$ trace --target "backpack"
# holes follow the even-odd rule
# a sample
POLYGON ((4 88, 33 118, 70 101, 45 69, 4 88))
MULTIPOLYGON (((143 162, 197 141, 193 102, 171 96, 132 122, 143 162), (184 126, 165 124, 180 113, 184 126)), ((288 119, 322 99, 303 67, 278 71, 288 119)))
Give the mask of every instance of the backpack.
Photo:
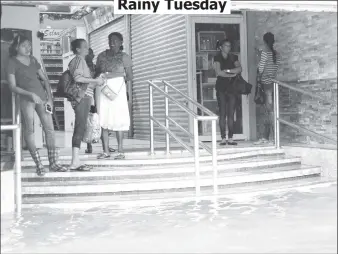
MULTIPOLYGON (((57 90, 58 96, 66 98, 70 101, 78 101, 78 102, 83 98, 87 86, 83 87, 81 86, 84 84, 78 84, 74 79, 72 73, 68 68, 65 72, 63 72, 61 76, 57 85, 57 90)), ((77 69, 80 63, 80 58, 76 57, 71 61, 76 61, 74 69, 73 73, 74 72, 76 68, 77 69)))
POLYGON ((57 92, 58 96, 66 98, 68 98, 67 92, 69 87, 70 86, 73 81, 74 83, 74 81, 69 69, 68 69, 64 72, 63 72, 58 82, 57 87, 57 92))

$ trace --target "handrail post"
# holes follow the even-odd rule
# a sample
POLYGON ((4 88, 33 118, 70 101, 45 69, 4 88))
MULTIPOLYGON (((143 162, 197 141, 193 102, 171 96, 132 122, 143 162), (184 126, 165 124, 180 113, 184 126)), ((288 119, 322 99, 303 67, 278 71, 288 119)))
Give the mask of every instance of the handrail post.
POLYGON ((194 119, 193 130, 194 128, 194 152, 195 170, 195 188, 196 196, 199 196, 200 194, 200 169, 199 160, 200 162, 199 153, 199 144, 198 125, 198 120, 196 119, 194 119))
MULTIPOLYGON (((167 96, 165 96, 165 125, 168 130, 169 128, 169 118, 168 120, 169 112, 169 100, 167 96)), ((168 132, 166 132, 166 152, 168 156, 170 152, 170 137, 168 132)), ((165 93, 169 94, 168 93, 168 87, 163 81, 163 83, 165 87, 165 93)))
POLYGON ((16 130, 15 131, 15 145, 16 149, 15 154, 15 192, 16 212, 17 216, 21 216, 22 202, 22 197, 21 176, 21 129, 20 116, 20 112, 19 108, 17 108, 16 117, 16 123, 18 126, 16 130))
POLYGON ((213 186, 214 194, 218 194, 218 181, 217 183, 218 178, 217 159, 217 148, 216 144, 217 140, 216 135, 216 120, 212 120, 212 159, 213 177, 213 186))
POLYGON ((280 134, 279 113, 279 87, 277 82, 274 82, 274 124, 275 140, 275 144, 276 148, 280 148, 280 134))
POLYGON ((154 153, 154 130, 153 113, 153 89, 151 85, 149 85, 149 107, 150 131, 150 154, 153 155, 154 153))

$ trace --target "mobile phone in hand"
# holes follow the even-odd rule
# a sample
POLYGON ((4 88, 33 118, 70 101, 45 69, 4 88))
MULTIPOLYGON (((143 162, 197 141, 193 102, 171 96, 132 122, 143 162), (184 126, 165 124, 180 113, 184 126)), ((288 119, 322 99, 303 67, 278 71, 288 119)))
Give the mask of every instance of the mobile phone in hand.
POLYGON ((52 114, 53 112, 52 113, 52 108, 49 104, 45 104, 45 109, 47 113, 52 114))

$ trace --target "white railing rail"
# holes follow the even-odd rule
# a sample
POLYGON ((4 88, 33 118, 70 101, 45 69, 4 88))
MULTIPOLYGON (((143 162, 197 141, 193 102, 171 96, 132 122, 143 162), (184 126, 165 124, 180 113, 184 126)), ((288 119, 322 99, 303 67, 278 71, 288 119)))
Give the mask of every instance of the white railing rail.
POLYGON ((274 126, 275 144, 278 149, 281 145, 280 144, 280 122, 290 127, 306 133, 310 135, 326 141, 336 146, 337 146, 337 140, 308 129, 280 118, 279 105, 279 88, 280 86, 291 90, 317 99, 328 103, 332 105, 337 105, 337 101, 322 96, 293 86, 277 80, 273 80, 274 84, 274 126))
POLYGON ((194 156, 195 170, 195 186, 196 196, 200 195, 200 146, 204 148, 212 157, 213 179, 213 186, 214 194, 218 194, 218 185, 217 181, 218 175, 217 165, 216 130, 216 125, 218 116, 202 105, 192 99, 167 82, 162 80, 148 80, 149 88, 149 108, 150 130, 150 153, 154 155, 154 123, 156 123, 159 127, 165 131, 166 149, 167 154, 170 154, 170 136, 174 139, 194 156), (191 133, 182 127, 179 123, 169 116, 169 100, 184 111, 194 118, 193 123, 193 133, 191 133), (165 124, 160 123, 154 116, 153 101, 153 88, 164 95, 165 111, 165 124), (199 141, 198 124, 199 121, 211 121, 212 129, 212 144, 211 148, 199 141), (177 94, 184 98, 207 115, 200 116, 192 110, 177 100, 168 93, 168 88, 172 89, 177 94), (189 138, 193 139, 193 150, 190 145, 177 136, 175 133, 170 130, 170 123, 174 125, 186 134, 189 138), (164 85, 164 90, 159 87, 156 83, 164 85))
POLYGON ((22 198, 21 175, 21 121, 21 117, 20 110, 17 104, 18 102, 15 95, 13 93, 12 98, 12 117, 13 121, 12 125, 2 125, 1 123, 1 131, 5 131, 12 130, 14 135, 15 145, 14 143, 15 161, 15 166, 14 171, 15 179, 14 177, 15 185, 15 208, 17 215, 21 215, 22 203, 22 198))

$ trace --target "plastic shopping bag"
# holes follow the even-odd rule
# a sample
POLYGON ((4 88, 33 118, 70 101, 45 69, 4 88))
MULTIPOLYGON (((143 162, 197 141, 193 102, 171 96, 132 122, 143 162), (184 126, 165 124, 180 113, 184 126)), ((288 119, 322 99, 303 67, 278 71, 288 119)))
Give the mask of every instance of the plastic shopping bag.
POLYGON ((83 142, 88 143, 97 143, 99 140, 101 136, 101 129, 99 119, 99 115, 96 113, 89 113, 88 120, 87 118, 87 123, 85 133, 83 138, 83 142))

